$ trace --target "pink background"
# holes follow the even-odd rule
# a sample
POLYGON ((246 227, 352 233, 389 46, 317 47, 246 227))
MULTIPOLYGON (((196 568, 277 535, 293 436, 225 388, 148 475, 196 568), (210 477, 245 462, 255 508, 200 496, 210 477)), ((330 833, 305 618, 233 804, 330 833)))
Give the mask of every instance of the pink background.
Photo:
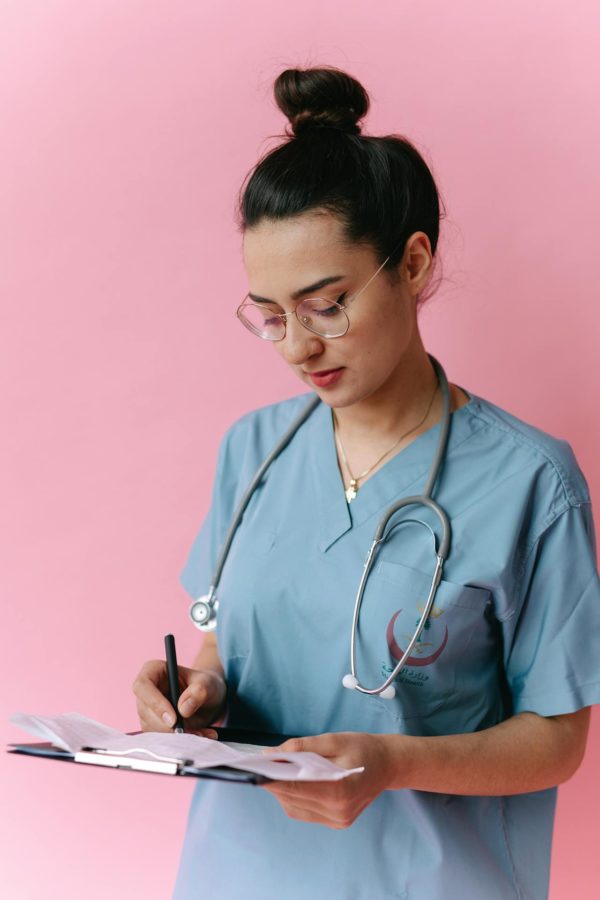
MULTIPOLYGON (((600 510, 597 271, 599 138, 597 37, 600 15, 597 3, 518 0, 494 4, 468 0, 363 4, 320 0, 211 3, 155 0, 4 0, 0 6, 0 112, 3 132, 0 164, 1 420, 2 736, 5 742, 29 738, 7 722, 11 711, 54 713, 76 710, 129 731, 137 726, 131 683, 143 660, 162 655, 162 636, 174 631, 182 664, 189 664, 199 645, 177 577, 207 507, 219 440, 226 426, 246 411, 305 390, 271 349, 243 331, 233 314, 247 288, 232 210, 243 177, 286 124, 271 100, 271 81, 286 66, 326 63, 343 67, 362 80, 374 100, 366 131, 406 133, 430 161, 449 213, 442 232, 445 282, 421 317, 426 346, 442 360, 452 380, 571 442, 600 510)), ((2 896, 50 900, 168 898, 175 876, 192 782, 92 770, 2 754, 2 896)), ((600 729, 595 717, 584 766, 560 791, 550 897, 584 900, 597 896, 600 729)))

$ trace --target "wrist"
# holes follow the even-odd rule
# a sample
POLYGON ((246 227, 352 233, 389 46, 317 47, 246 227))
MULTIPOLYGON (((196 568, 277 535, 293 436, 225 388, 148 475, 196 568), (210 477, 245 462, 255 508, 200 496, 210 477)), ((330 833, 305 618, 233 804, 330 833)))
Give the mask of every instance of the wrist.
POLYGON ((417 755, 414 750, 414 744, 417 738, 411 736, 399 734, 383 734, 378 736, 381 740, 381 744, 383 756, 384 778, 387 790, 397 790, 409 787, 412 782, 414 775, 413 771, 417 755))
POLYGON ((217 726, 223 726, 226 722, 229 713, 228 702, 228 686, 224 674, 220 671, 213 670, 212 673, 221 683, 223 692, 221 701, 215 710, 215 712, 210 724, 217 726))

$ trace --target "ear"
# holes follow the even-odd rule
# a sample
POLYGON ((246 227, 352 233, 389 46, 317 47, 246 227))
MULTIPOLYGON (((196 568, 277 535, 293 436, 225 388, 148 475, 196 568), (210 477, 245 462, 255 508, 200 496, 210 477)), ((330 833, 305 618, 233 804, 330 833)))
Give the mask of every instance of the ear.
POLYGON ((414 294, 418 293, 424 286, 430 273, 432 265, 432 256, 429 238, 424 232, 415 232, 407 241, 404 254, 404 267, 406 274, 406 282, 414 294))

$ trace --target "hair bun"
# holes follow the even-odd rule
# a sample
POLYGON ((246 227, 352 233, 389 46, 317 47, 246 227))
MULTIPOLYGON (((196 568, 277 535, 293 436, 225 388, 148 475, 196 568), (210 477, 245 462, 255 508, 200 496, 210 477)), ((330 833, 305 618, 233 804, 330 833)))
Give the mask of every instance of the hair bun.
POLYGON ((351 134, 361 134, 361 129, 356 123, 367 114, 369 106, 369 97, 362 85, 349 75, 334 67, 320 67, 305 69, 285 69, 277 78, 274 84, 274 94, 277 105, 290 121, 294 137, 298 137, 314 128, 330 128, 351 134))

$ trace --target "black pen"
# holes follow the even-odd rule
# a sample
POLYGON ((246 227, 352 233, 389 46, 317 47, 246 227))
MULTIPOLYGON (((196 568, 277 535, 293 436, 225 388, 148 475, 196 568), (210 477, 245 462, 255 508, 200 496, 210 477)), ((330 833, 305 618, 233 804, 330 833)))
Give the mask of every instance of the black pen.
POLYGON ((171 634, 167 634, 164 639, 165 643, 165 648, 170 701, 176 713, 176 720, 174 730, 175 733, 184 733, 184 721, 178 709, 178 703, 180 695, 177 660, 176 653, 174 636, 171 634))

